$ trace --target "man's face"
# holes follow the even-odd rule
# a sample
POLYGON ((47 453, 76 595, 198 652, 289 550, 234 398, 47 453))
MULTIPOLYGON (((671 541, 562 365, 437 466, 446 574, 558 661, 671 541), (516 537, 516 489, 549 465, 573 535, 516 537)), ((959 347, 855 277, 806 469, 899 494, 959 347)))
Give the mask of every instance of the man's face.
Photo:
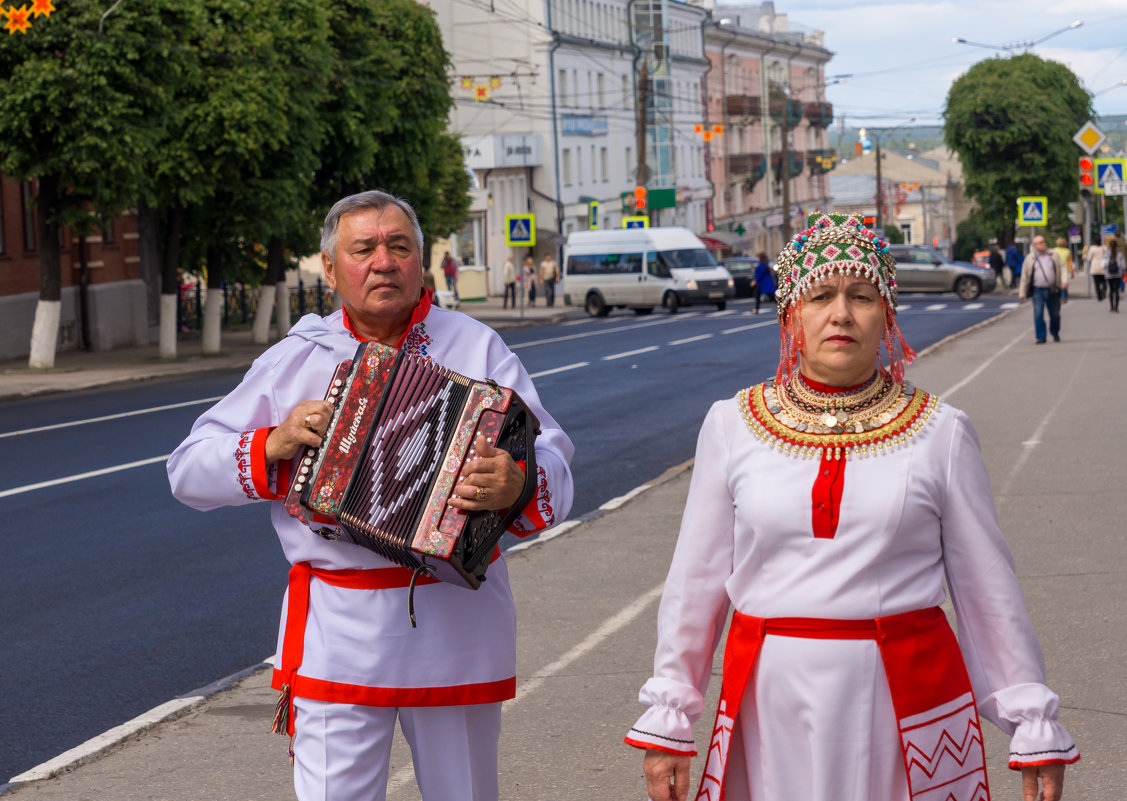
POLYGON ((1047 249, 1047 244, 1043 236, 1036 236, 1033 241, 1034 248, 1040 253, 1044 253, 1047 249))
POLYGON ((409 317, 419 300, 423 285, 421 261, 413 228, 406 214, 396 206, 388 206, 382 209, 365 209, 349 213, 340 218, 334 255, 320 254, 329 287, 340 293, 342 304, 351 317, 370 320, 385 324, 409 317))

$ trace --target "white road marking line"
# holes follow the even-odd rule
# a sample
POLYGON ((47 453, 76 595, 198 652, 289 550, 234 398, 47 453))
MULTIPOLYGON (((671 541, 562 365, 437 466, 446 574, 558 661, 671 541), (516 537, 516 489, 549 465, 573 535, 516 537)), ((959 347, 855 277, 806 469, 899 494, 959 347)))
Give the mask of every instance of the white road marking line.
POLYGON ((611 328, 606 328, 598 330, 554 337, 509 345, 510 350, 539 345, 548 344, 629 330, 666 324, 700 316, 699 312, 673 315, 661 319, 611 328))
POLYGON ((938 310, 942 310, 947 308, 947 303, 934 303, 929 305, 925 307, 925 310, 933 311, 938 310))
POLYGON ((912 308, 912 304, 897 304, 897 312, 907 310, 912 308))
POLYGON ((0 498, 7 497, 49 487, 73 482, 85 479, 113 473, 161 462, 167 461, 171 454, 165 455, 109 467, 74 475, 0 491, 0 498))
POLYGON ((667 345, 674 346, 709 339, 713 337, 713 334, 709 333, 683 339, 668 342, 667 345))
POLYGON ((599 509, 603 511, 611 511, 618 508, 636 496, 649 489, 651 485, 647 484, 643 484, 624 494, 608 501, 601 505, 599 509))
POLYGON ((965 310, 975 310, 983 308, 985 304, 975 302, 977 303, 969 303, 964 305, 963 308, 965 310))
POLYGON ((1 433, 0 439, 16 436, 47 431, 123 418, 138 415, 163 411, 197 405, 214 403, 220 400, 225 396, 217 396, 211 398, 207 398, 113 414, 97 417, 1 433))
POLYGON ((530 378, 536 378, 572 370, 584 367, 589 366, 589 362, 584 361, 556 368, 546 370, 530 374, 530 378))
POLYGON ((653 351, 658 350, 658 346, 649 346, 647 347, 638 349, 602 357, 605 360, 613 360, 632 356, 653 351))
POLYGON ((777 324, 777 320, 768 320, 766 321, 747 325, 724 330, 720 333, 725 334, 731 334, 756 329, 777 324))
POLYGON ((1000 305, 999 309, 1009 309, 1016 308, 1020 306, 1020 302, 1016 302, 1010 301, 1012 302, 1007 302, 1000 305))
POLYGON ((725 316, 734 315, 738 313, 736 310, 728 309, 725 310, 712 312, 705 315, 710 318, 713 318, 725 316))

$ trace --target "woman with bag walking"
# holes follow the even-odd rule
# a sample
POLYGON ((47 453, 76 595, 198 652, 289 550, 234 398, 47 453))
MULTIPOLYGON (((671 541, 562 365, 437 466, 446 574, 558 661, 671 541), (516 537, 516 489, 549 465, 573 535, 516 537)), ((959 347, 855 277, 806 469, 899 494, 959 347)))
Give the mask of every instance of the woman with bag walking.
POLYGON ((1119 305, 1121 285, 1125 271, 1125 264, 1124 255, 1120 248, 1120 242, 1116 239, 1111 239, 1108 244, 1104 262, 1105 266, 1105 275, 1111 312, 1119 313, 1119 305))

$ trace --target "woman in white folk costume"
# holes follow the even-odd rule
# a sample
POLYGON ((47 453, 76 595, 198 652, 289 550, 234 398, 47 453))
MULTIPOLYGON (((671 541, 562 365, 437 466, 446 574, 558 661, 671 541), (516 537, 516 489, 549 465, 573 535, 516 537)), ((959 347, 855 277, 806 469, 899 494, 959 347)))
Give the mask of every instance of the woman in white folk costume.
MULTIPOLYGON (((357 545, 339 541, 286 514, 283 503, 290 459, 303 448, 319 444, 328 427, 332 405, 322 400, 337 363, 352 357, 360 340, 393 345, 479 381, 489 379, 516 390, 538 417, 542 431, 536 442, 537 493, 510 530, 520 537, 562 521, 572 505, 571 442, 542 405, 524 366, 492 329, 462 314, 436 307, 422 284, 422 233, 411 206, 383 192, 369 191, 341 199, 325 218, 321 257, 329 285, 340 294, 343 309, 328 316, 307 315, 256 361, 237 388, 201 416, 167 464, 174 496, 200 510, 265 501, 291 569, 281 620, 272 686, 282 691, 276 728, 292 736, 296 795, 300 801, 381 801, 385 798, 391 746, 397 719, 410 746, 419 789, 425 801, 496 801, 499 795, 497 765, 502 701, 515 696, 515 611, 504 559, 496 551, 485 581, 476 592, 421 576, 413 592, 419 627, 413 629, 408 612, 413 572, 357 545)), ((524 483, 523 466, 479 437, 478 454, 449 503, 463 510, 506 509, 514 503, 524 483)))
POLYGON ((660 608, 654 672, 639 696, 648 708, 626 737, 626 743, 647 750, 643 761, 648 792, 654 801, 687 799, 694 723, 704 712, 704 698, 729 606, 735 609, 726 647, 720 701, 696 799, 747 801, 984 801, 989 795, 978 712, 1012 735, 1009 766, 1020 771, 1024 799, 1059 800, 1065 765, 1080 758, 1074 742, 1058 721, 1058 699, 1045 685, 1043 660, 1001 532, 976 434, 966 415, 904 380, 904 365, 915 356, 896 327, 895 263, 885 243, 853 218, 816 213, 780 254, 777 304, 781 329, 781 358, 775 378, 713 405, 702 426, 686 508, 660 608), (947 579, 960 631, 957 643, 941 609, 947 579), (883 342, 889 364, 879 362, 883 342))

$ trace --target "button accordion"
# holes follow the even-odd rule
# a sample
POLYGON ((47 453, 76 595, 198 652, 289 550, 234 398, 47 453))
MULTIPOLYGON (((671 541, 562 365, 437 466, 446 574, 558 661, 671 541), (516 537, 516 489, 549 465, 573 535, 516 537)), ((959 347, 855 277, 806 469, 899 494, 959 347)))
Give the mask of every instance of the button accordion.
POLYGON ((516 392, 490 381, 478 382, 395 348, 375 343, 361 343, 352 359, 338 365, 325 398, 335 405, 321 446, 302 452, 284 504, 289 513, 313 526, 330 523, 317 531, 322 537, 358 544, 412 570, 473 589, 480 586, 497 542, 536 494, 535 445, 539 421, 516 392), (525 484, 519 498, 509 510, 467 512, 448 505, 467 462, 477 456, 475 441, 478 433, 525 465, 525 484))

